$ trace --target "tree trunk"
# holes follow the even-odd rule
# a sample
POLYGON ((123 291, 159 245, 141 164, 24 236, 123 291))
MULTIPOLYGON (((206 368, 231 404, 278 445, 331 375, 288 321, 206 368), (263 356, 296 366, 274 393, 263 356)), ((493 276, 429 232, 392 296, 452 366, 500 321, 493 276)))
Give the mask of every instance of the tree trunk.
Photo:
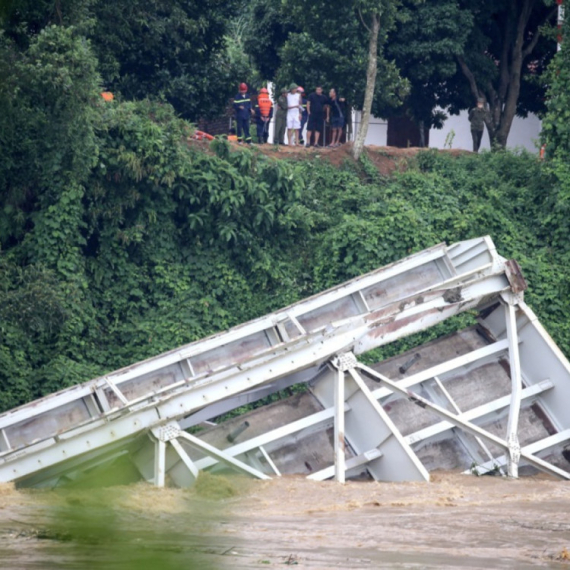
POLYGON ((371 24, 369 43, 367 78, 364 102, 360 125, 353 148, 353 157, 357 160, 359 159, 363 150, 364 144, 367 134, 369 123, 371 116, 371 109, 374 95, 377 72, 378 44, 378 40, 380 25, 380 18, 379 14, 373 14, 371 18, 371 24))
MULTIPOLYGON (((518 6, 519 12, 511 12, 510 16, 506 23, 503 38, 504 43, 499 68, 498 84, 494 85, 490 80, 486 85, 480 85, 469 67, 463 58, 458 57, 458 62, 461 69, 468 81, 473 95, 475 99, 483 98, 488 103, 490 112, 486 124, 489 134, 492 149, 505 149, 515 114, 520 93, 523 68, 526 59, 533 51, 536 46, 541 33, 540 25, 529 38, 528 23, 537 0, 523 0, 518 6)), ((555 13, 556 7, 547 15, 543 23, 549 21, 555 13)))

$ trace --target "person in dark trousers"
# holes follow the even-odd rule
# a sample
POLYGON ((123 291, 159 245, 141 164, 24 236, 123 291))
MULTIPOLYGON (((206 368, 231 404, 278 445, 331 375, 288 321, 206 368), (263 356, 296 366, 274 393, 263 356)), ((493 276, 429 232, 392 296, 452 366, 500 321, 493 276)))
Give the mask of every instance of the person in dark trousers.
POLYGON ((288 89, 286 88, 281 89, 281 94, 277 101, 276 108, 274 138, 274 144, 284 145, 284 141, 286 129, 288 105, 287 98, 288 89))
POLYGON ((337 99, 336 89, 331 89, 329 93, 329 98, 327 102, 327 123, 331 123, 332 133, 331 143, 327 146, 331 148, 340 146, 340 141, 345 123, 346 103, 344 99, 337 99))
POLYGON ((263 86, 258 95, 257 102, 255 106, 255 112, 257 128, 257 139, 259 144, 263 144, 267 143, 269 134, 269 127, 270 121, 273 115, 273 105, 267 89, 263 86))
POLYGON ((234 106, 237 129, 238 143, 244 142, 251 145, 251 138, 249 128, 250 117, 252 110, 250 96, 248 92, 248 86, 244 83, 239 84, 239 92, 234 99, 234 106))
POLYGON ((488 114, 484 107, 484 101, 480 98, 477 102, 477 106, 469 111, 469 119, 473 143, 473 152, 477 153, 480 147, 485 125, 485 121, 488 117, 488 114))
POLYGON ((301 95, 301 123, 298 140, 301 145, 304 145, 305 143, 303 135, 303 131, 308 118, 307 106, 308 100, 307 102, 306 94, 303 87, 298 87, 298 91, 301 95))
POLYGON ((314 93, 310 94, 307 101, 307 113, 308 117, 307 126, 307 147, 312 145, 312 137, 314 133, 314 146, 318 146, 321 131, 324 125, 325 113, 325 105, 327 101, 327 97, 323 94, 321 86, 317 86, 314 93))

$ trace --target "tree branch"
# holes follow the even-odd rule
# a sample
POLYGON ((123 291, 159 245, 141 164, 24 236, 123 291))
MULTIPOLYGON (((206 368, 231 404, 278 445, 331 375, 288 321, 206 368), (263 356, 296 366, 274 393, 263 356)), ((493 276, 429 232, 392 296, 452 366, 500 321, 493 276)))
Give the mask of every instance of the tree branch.
POLYGON ((56 0, 55 3, 55 10, 59 20, 59 24, 62 25, 63 25, 63 18, 61 6, 61 0, 56 0))
POLYGON ((462 71, 469 83, 473 95, 477 100, 480 96, 480 92, 474 75, 467 65, 465 61, 462 56, 457 56, 457 60, 462 71))
POLYGON ((369 33, 372 33, 371 29, 369 27, 365 22, 363 18, 362 13, 360 8, 358 8, 358 12, 361 22, 366 29, 369 33))
POLYGON ((557 12, 559 6, 555 6, 547 15, 544 19, 538 26, 536 31, 531 41, 527 46, 522 52, 523 60, 527 57, 532 53, 536 46, 541 35, 540 27, 549 21, 557 12))
POLYGON ((509 66, 509 52, 511 43, 513 28, 513 20, 512 15, 516 13, 516 6, 511 6, 511 10, 507 13, 504 24, 503 47, 499 64, 500 76, 498 90, 499 96, 503 101, 506 96, 508 87, 510 71, 509 66))

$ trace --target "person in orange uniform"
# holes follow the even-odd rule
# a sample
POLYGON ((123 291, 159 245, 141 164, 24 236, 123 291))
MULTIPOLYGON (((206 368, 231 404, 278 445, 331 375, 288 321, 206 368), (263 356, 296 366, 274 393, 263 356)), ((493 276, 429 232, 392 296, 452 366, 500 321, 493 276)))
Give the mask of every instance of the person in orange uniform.
POLYGON ((255 111, 257 127, 257 139, 259 144, 263 144, 267 143, 269 134, 269 126, 273 113, 273 105, 267 89, 263 86, 258 95, 257 102, 255 106, 255 111))

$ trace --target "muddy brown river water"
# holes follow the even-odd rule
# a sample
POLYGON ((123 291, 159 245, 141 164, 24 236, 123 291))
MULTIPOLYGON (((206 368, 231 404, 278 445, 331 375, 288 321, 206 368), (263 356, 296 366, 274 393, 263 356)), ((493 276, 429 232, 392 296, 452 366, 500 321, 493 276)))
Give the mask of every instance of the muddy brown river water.
POLYGON ((401 483, 350 482, 343 486, 330 482, 312 482, 302 478, 286 477, 265 482, 208 476, 194 490, 160 489, 144 484, 99 490, 17 491, 10 485, 0 486, 0 570, 58 569, 75 570, 161 570, 281 568, 288 566, 311 569, 502 569, 553 568, 570 570, 570 483, 535 476, 514 481, 491 477, 477 477, 446 473, 435 474, 431 484, 401 483))

